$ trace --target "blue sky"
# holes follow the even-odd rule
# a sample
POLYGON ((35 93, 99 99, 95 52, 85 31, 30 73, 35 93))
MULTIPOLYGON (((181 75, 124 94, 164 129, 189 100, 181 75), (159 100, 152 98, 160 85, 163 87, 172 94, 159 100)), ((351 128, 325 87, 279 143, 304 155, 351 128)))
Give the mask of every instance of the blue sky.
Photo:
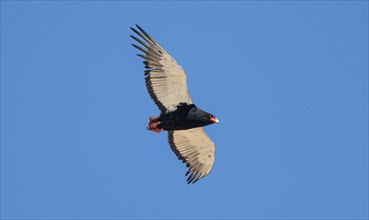
POLYGON ((279 219, 292 218, 368 218, 368 1, 235 1, 229 2, 207 1, 200 2, 108 1, 1 1, 1 218, 61 218, 210 218, 279 219), (221 121, 221 125, 211 125, 205 129, 216 145, 216 162, 210 175, 193 185, 187 185, 185 176, 186 168, 175 156, 168 146, 166 133, 158 134, 145 130, 149 116, 158 115, 159 111, 147 94, 144 82, 142 59, 134 55, 139 52, 131 46, 130 27, 138 23, 156 39, 186 70, 191 94, 197 106, 217 116, 221 121))

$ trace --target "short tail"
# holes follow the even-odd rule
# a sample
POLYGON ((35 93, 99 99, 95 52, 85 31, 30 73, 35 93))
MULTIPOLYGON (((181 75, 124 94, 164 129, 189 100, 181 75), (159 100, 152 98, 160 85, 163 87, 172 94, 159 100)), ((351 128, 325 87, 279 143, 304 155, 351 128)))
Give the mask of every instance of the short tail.
POLYGON ((147 128, 147 130, 150 130, 158 133, 162 131, 164 129, 156 127, 161 123, 158 120, 157 122, 158 117, 151 116, 150 118, 149 116, 149 124, 147 128))

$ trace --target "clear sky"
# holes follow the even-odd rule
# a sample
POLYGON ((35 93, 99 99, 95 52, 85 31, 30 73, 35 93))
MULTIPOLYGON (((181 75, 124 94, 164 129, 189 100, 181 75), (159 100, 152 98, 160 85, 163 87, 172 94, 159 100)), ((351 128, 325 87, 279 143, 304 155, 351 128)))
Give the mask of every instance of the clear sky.
POLYGON ((368 218, 368 1, 235 1, 229 2, 207 1, 200 2, 138 1, 1 1, 1 218, 157 218, 281 218, 368 218), (222 124, 206 127, 207 133, 216 144, 216 160, 211 174, 193 185, 187 185, 185 176, 186 168, 169 148, 166 132, 158 134, 145 130, 149 117, 160 113, 145 89, 142 59, 134 55, 139 52, 131 46, 130 28, 137 23, 156 39, 186 70, 191 96, 199 107, 217 116, 222 124))

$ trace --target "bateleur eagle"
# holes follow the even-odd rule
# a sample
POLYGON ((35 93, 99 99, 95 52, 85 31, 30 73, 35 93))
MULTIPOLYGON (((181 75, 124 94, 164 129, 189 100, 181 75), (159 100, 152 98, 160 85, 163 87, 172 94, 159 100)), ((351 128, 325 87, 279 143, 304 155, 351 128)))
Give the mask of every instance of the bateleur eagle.
POLYGON ((185 71, 176 62, 150 35, 143 30, 140 26, 136 25, 137 29, 130 27, 140 38, 131 35, 132 38, 140 44, 140 46, 133 44, 132 45, 144 54, 136 54, 144 59, 146 87, 151 97, 161 112, 160 117, 149 117, 149 124, 147 129, 158 133, 164 130, 168 131, 168 140, 171 148, 178 158, 184 162, 189 169, 186 174, 188 183, 194 183, 209 174, 212 169, 215 157, 215 146, 205 132, 202 127, 214 123, 219 123, 219 121, 215 116, 200 109, 193 102, 190 96, 188 89, 185 71))

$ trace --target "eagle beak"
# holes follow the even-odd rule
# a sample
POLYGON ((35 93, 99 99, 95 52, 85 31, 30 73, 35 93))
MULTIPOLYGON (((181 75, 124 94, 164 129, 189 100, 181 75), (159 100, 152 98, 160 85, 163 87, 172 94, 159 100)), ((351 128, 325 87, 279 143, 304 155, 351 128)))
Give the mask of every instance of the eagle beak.
POLYGON ((211 121, 214 123, 220 124, 218 123, 220 123, 218 119, 215 117, 211 117, 210 120, 211 121))

